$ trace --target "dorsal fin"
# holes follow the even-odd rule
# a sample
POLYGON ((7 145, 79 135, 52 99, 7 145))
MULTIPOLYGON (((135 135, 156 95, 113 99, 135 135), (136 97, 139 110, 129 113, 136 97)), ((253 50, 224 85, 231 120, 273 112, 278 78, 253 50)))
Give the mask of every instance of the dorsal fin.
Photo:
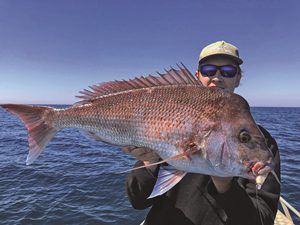
POLYGON ((173 69, 172 66, 170 70, 165 70, 166 73, 162 74, 158 73, 158 76, 149 75, 145 77, 143 76, 128 80, 124 80, 120 81, 116 80, 114 81, 101 83, 97 85, 88 86, 91 90, 84 89, 78 93, 83 94, 77 97, 83 99, 75 104, 77 105, 85 104, 92 102, 98 98, 106 95, 125 91, 137 89, 153 87, 158 86, 181 85, 188 84, 198 85, 202 85, 199 80, 197 80, 187 68, 181 62, 181 66, 177 64, 178 70, 173 69))

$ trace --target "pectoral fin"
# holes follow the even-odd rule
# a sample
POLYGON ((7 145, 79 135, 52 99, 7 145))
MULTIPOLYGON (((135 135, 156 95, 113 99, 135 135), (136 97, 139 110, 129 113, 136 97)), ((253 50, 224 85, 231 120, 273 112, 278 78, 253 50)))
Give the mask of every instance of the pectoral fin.
POLYGON ((159 171, 157 180, 153 190, 151 194, 147 199, 152 198, 163 194, 170 190, 173 187, 187 174, 187 172, 181 171, 174 168, 173 166, 169 165, 167 166, 161 165, 159 171))

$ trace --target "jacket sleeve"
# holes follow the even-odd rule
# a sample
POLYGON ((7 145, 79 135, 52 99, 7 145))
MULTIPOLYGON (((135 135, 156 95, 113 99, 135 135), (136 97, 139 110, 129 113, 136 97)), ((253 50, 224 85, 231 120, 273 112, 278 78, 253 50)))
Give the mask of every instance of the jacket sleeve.
MULTIPOLYGON (((131 171, 131 173, 127 176, 126 183, 126 188, 129 199, 132 205, 135 209, 144 209, 152 205, 153 203, 153 199, 147 199, 150 195, 156 182, 159 168, 159 166, 152 166, 149 168, 143 168, 131 171)), ((134 167, 142 166, 144 165, 142 161, 138 161, 135 165, 134 167)))
MULTIPOLYGON (((256 185, 255 183, 243 178, 234 178, 231 188, 225 193, 219 195, 211 181, 208 187, 208 191, 224 210, 227 216, 228 220, 227 219, 228 224, 246 224, 269 225, 274 224, 274 220, 276 215, 280 193, 280 184, 276 180, 273 174, 270 173, 262 186, 261 190, 256 190, 256 185)), ((271 136, 263 127, 259 127, 263 133, 269 147, 273 151, 275 167, 274 170, 280 180, 280 160, 278 148, 276 141, 271 136)))

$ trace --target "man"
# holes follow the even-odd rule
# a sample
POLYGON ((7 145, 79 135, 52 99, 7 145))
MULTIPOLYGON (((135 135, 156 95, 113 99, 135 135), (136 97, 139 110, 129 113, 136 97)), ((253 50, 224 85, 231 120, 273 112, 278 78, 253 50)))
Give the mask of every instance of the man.
MULTIPOLYGON (((262 224, 266 225, 273 224, 277 209, 277 205, 280 194, 280 186, 272 175, 268 176, 261 190, 256 193, 256 187, 254 183, 246 179, 237 177, 222 178, 199 174, 188 173, 176 186, 161 196, 156 197, 152 199, 147 199, 151 193, 156 181, 159 169, 159 165, 132 171, 127 178, 127 190, 130 201, 134 208, 139 209, 143 209, 152 206, 145 220, 144 225, 190 225, 209 224, 213 225, 224 224, 244 225, 245 224, 262 224)), ((240 66, 243 62, 236 47, 223 41, 219 41, 206 47, 201 51, 199 59, 198 69, 196 76, 204 86, 221 88, 231 92, 240 85, 241 73, 240 66)), ((135 166, 145 165, 159 161, 159 156, 152 152, 142 151, 138 148, 130 146, 123 150, 129 151, 139 159, 135 166)), ((275 171, 278 177, 280 176, 279 151, 276 142, 264 128, 259 127, 264 135, 268 145, 275 157, 275 171)))

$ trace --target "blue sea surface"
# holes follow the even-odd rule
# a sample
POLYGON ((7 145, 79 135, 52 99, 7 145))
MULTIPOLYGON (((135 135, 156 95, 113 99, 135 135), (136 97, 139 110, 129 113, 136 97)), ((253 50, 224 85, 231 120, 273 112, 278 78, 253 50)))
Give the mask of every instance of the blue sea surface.
MULTIPOLYGON (((122 172, 131 168, 135 162, 132 157, 122 152, 119 147, 109 145, 86 138, 78 129, 65 129, 59 132, 49 144, 39 158, 31 166, 26 166, 25 162, 28 151, 27 131, 22 123, 13 115, 0 109, 0 224, 112 224, 132 225, 139 224, 144 218, 148 210, 136 210, 132 208, 128 200, 125 188, 125 181, 127 173, 122 172)), ((263 108, 255 107, 251 109, 256 122, 266 128, 276 140, 279 146, 281 155, 282 196, 292 205, 299 210, 300 206, 300 177, 299 173, 300 163, 300 108, 263 108)), ((65 106, 52 106, 61 108, 65 106)), ((295 223, 299 223, 298 218, 295 223)))

